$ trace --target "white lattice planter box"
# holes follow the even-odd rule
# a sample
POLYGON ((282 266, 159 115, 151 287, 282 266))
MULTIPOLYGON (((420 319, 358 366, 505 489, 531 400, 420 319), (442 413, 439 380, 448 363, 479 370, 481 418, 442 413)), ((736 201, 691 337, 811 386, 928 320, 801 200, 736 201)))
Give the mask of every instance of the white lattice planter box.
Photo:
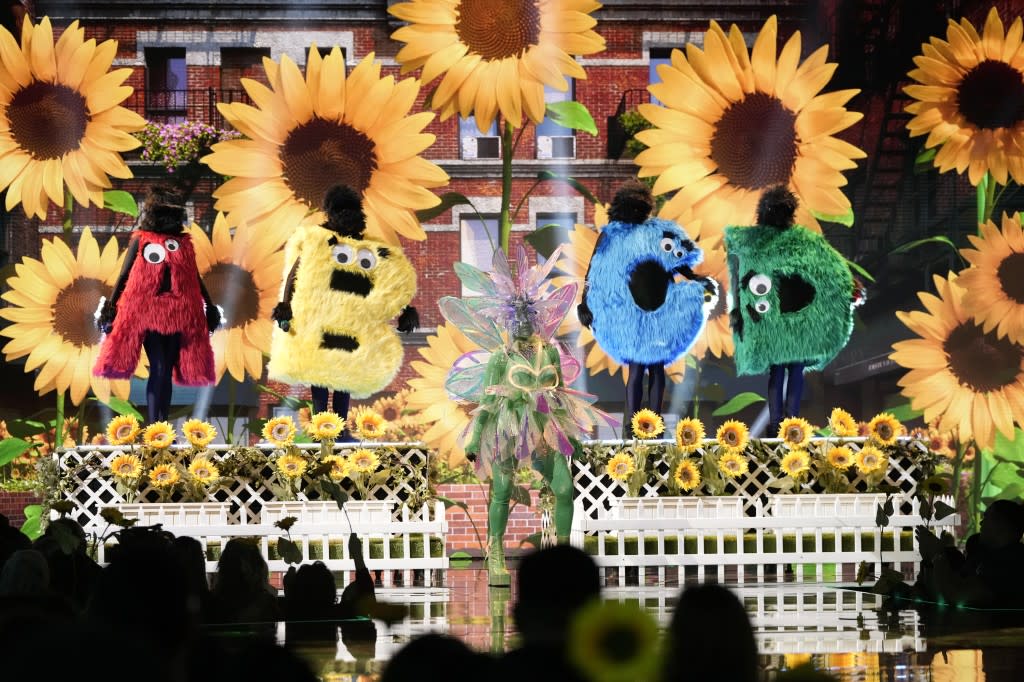
POLYGON ((321 526, 335 526, 346 533, 350 522, 353 527, 362 525, 384 528, 392 521, 397 500, 351 500, 345 503, 343 510, 333 501, 269 501, 263 503, 260 515, 261 523, 271 525, 285 517, 295 517, 298 524, 311 524, 321 526))
POLYGON ((744 516, 744 502, 742 498, 734 496, 707 497, 623 497, 610 500, 609 518, 626 519, 687 519, 710 518, 740 518, 744 516))
POLYGON ((767 510, 771 516, 779 518, 805 517, 818 518, 833 516, 841 518, 853 516, 862 517, 874 515, 879 505, 884 504, 887 496, 883 494, 841 494, 779 494, 770 498, 767 510))
POLYGON ((115 506, 126 518, 137 520, 137 526, 149 526, 160 524, 165 527, 188 528, 192 529, 213 526, 223 526, 229 523, 228 517, 230 509, 230 503, 212 502, 196 502, 192 503, 122 503, 115 506))

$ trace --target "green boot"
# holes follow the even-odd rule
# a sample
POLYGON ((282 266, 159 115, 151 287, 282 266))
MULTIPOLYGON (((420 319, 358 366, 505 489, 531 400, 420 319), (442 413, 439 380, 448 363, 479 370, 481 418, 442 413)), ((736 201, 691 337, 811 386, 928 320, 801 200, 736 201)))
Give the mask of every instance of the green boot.
POLYGON ((498 536, 489 536, 487 559, 488 577, 488 585, 504 587, 510 586, 510 575, 506 567, 504 554, 503 539, 498 536))

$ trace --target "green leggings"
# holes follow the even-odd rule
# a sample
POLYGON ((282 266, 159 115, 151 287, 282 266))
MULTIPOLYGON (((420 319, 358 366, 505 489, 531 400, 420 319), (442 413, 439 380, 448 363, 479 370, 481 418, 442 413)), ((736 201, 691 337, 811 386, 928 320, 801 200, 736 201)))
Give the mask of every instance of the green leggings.
MULTIPOLYGON (((573 482, 567 458, 558 452, 550 454, 534 456, 532 464, 535 469, 540 472, 551 488, 555 499, 554 518, 557 537, 569 537, 573 515, 573 482)), ((501 537, 505 534, 509 513, 509 505, 514 478, 515 461, 511 456, 492 466, 492 479, 488 534, 493 537, 501 537)))

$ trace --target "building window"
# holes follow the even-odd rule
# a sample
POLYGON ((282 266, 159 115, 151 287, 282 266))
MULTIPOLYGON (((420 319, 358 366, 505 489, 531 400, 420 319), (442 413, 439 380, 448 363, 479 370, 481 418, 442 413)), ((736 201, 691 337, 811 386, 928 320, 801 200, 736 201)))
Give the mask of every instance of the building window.
MULTIPOLYGON (((671 64, 671 53, 674 48, 666 47, 656 47, 650 49, 649 62, 649 84, 661 83, 661 78, 658 72, 658 66, 664 64, 671 64)), ((661 102, 651 94, 650 99, 651 103, 661 104, 661 102)))
MULTIPOLYGON (((559 125, 546 118, 536 126, 537 159, 571 159, 576 157, 575 138, 573 130, 559 125)), ((544 86, 545 102, 550 103, 573 101, 574 97, 574 79, 567 79, 569 83, 569 88, 563 92, 549 86, 544 86)))
POLYGON ((241 78, 247 78, 256 80, 266 84, 266 76, 262 64, 262 59, 270 56, 270 48, 221 48, 220 89, 220 101, 227 103, 239 101, 252 104, 241 85, 241 78))
POLYGON ((145 48, 146 72, 146 116, 149 120, 165 123, 177 123, 185 120, 187 113, 187 82, 185 52, 185 48, 145 48))
POLYGON ((493 120, 489 129, 482 134, 479 130, 474 116, 459 119, 459 132, 461 144, 462 159, 496 159, 501 157, 501 140, 499 132, 497 119, 493 120))
MULTIPOLYGON (((475 213, 463 213, 460 220, 461 261, 485 271, 491 271, 494 250, 498 245, 499 233, 498 235, 499 215, 483 214, 479 216, 475 213)), ((462 295, 476 295, 463 288, 462 295)))
MULTIPOLYGON (((573 212, 537 212, 536 217, 536 230, 545 229, 553 232, 553 243, 560 244, 569 244, 568 236, 577 222, 577 214, 573 212)), ((537 260, 539 264, 544 263, 547 259, 537 252, 537 260)), ((557 274, 564 274, 556 267, 553 272, 557 274)))

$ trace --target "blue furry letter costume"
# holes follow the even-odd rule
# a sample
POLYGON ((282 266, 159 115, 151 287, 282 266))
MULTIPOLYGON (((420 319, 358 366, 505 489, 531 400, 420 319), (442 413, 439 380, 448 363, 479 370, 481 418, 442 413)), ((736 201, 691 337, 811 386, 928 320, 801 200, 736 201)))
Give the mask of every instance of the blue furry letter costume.
POLYGON ((653 199, 647 186, 631 181, 617 192, 609 213, 610 221, 602 230, 589 265, 583 299, 578 310, 581 322, 592 329, 595 339, 611 358, 629 367, 624 423, 628 425, 632 415, 642 407, 644 374, 649 374, 649 406, 654 412, 661 413, 665 378, 664 367, 677 359, 689 349, 701 331, 717 298, 717 287, 711 279, 694 277, 691 267, 701 262, 703 255, 676 222, 651 217, 653 199))

